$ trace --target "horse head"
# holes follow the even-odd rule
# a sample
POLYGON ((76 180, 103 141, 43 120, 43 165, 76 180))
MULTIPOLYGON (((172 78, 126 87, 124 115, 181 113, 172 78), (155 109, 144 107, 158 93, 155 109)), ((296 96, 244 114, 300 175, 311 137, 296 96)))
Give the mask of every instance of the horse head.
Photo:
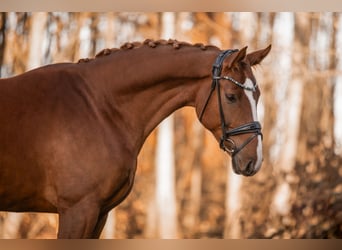
POLYGON ((234 172, 246 176, 251 176, 258 172, 261 166, 263 158, 262 153, 262 138, 261 127, 257 117, 257 105, 260 95, 260 90, 252 71, 252 67, 258 64, 266 57, 272 46, 268 46, 267 48, 247 54, 247 46, 239 50, 230 50, 222 51, 217 57, 212 69, 212 79, 211 88, 208 94, 208 85, 206 84, 205 90, 200 90, 199 100, 197 101, 196 110, 200 121, 207 129, 211 131, 219 143, 220 147, 232 157, 232 163, 234 172))

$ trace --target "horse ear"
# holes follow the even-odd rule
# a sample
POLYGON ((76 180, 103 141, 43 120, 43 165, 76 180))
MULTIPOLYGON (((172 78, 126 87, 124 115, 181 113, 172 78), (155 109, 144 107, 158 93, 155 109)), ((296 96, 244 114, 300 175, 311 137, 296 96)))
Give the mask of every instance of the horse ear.
POLYGON ((235 68, 238 68, 239 66, 239 62, 240 62, 245 59, 246 56, 247 46, 241 49, 235 54, 233 54, 231 58, 233 58, 229 61, 228 66, 229 69, 235 68))
POLYGON ((253 52, 247 55, 247 59, 249 62, 251 66, 257 65, 257 64, 261 63, 262 60, 267 56, 271 49, 271 45, 270 44, 267 48, 253 52))

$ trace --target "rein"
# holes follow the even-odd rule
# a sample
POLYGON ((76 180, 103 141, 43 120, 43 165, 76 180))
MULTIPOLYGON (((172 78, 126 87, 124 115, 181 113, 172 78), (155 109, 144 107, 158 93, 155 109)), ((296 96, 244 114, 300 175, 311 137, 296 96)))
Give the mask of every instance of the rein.
POLYGON ((201 121, 205 111, 213 92, 217 89, 218 102, 219 106, 219 110, 221 122, 222 135, 220 139, 219 147, 233 156, 234 156, 239 152, 256 137, 260 134, 262 137, 261 125, 258 121, 254 121, 240 126, 230 130, 228 130, 225 120, 222 104, 220 86, 220 80, 227 80, 244 89, 250 91, 256 91, 257 86, 256 83, 253 87, 249 87, 237 81, 229 76, 220 76, 224 59, 239 50, 234 50, 226 50, 220 53, 213 65, 212 72, 212 82, 211 89, 204 106, 200 114, 199 119, 201 121), (250 133, 254 134, 248 138, 243 144, 237 147, 234 141, 229 137, 244 134, 250 134, 250 133))

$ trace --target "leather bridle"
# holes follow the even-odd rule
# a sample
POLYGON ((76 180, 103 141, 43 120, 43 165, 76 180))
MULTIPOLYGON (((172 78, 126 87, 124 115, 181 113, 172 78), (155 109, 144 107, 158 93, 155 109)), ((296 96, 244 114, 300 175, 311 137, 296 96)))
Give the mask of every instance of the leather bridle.
POLYGON ((261 125, 258 121, 254 121, 229 130, 226 123, 222 105, 220 86, 220 80, 228 80, 238 86, 246 90, 255 92, 257 87, 256 83, 252 88, 243 84, 228 76, 221 76, 222 67, 224 59, 233 53, 239 50, 226 50, 221 52, 213 65, 212 72, 212 84, 210 92, 206 101, 200 114, 199 119, 201 121, 205 111, 213 92, 217 89, 218 102, 219 106, 219 111, 221 122, 222 135, 220 139, 219 147, 233 156, 234 156, 239 152, 256 137, 260 134, 262 138, 261 125), (238 147, 236 145, 233 139, 229 138, 241 134, 252 134, 247 140, 238 147))

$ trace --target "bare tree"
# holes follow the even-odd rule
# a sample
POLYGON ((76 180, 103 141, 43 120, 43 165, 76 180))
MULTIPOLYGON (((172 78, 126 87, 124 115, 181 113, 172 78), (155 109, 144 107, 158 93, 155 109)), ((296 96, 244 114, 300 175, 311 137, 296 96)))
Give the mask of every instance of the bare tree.
MULTIPOLYGON (((3 12, 0 15, 0 65, 4 64, 3 63, 4 57, 4 53, 6 45, 6 29, 7 13, 3 12)), ((1 71, 2 71, 0 67, 0 78, 1 76, 1 71)))
MULTIPOLYGON (((164 238, 177 238, 177 210, 175 190, 175 174, 174 147, 173 140, 174 142, 173 114, 167 118, 159 125, 158 130, 156 157, 156 204, 157 208, 156 210, 159 233, 159 237, 164 238)), ((161 38, 167 39, 174 36, 175 32, 175 13, 162 13, 162 26, 161 24, 162 33, 161 38)))

